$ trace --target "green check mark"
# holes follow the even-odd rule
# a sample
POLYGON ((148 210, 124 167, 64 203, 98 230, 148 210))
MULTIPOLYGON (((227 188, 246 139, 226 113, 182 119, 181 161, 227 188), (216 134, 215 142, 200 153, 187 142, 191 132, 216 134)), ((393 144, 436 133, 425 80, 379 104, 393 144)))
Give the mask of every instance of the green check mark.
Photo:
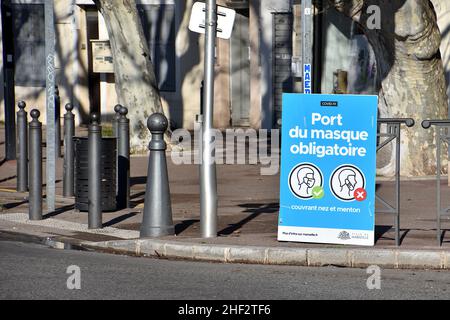
POLYGON ((312 190, 312 195, 313 199, 320 199, 324 197, 324 191, 323 187, 319 186, 315 186, 312 190))

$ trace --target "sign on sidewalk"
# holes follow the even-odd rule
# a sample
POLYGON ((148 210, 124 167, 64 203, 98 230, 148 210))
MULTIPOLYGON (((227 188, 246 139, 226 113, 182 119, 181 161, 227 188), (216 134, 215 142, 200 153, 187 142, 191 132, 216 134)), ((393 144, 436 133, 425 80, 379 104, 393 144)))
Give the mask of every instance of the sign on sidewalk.
POLYGON ((283 94, 282 141, 280 188, 280 208, 278 234, 278 240, 285 241, 363 245, 374 245, 375 184, 376 156, 377 112, 378 96, 299 94, 283 94))
MULTIPOLYGON (((217 6, 217 37, 224 39, 230 39, 232 31, 236 14, 235 10, 220 6, 217 6)), ((189 25, 188 29, 194 32, 205 34, 205 14, 206 6, 204 2, 195 2, 192 8, 189 25)))

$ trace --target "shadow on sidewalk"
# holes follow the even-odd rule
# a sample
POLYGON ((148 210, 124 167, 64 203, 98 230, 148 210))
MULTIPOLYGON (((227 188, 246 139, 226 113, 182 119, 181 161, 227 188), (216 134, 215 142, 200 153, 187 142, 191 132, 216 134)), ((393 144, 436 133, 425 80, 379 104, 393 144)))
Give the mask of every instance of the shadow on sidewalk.
POLYGON ((111 227, 132 217, 136 216, 139 212, 130 212, 112 219, 110 221, 103 223, 103 227, 111 227))
MULTIPOLYGON (((0 182, 1 183, 17 178, 17 175, 13 175, 15 176, 11 176, 6 178, 1 179, 0 182)), ((0 165, 1 167, 1 163, 0 165)))
MULTIPOLYGON (((375 225, 375 244, 380 240, 390 240, 394 241, 395 240, 395 236, 389 237, 391 236, 386 236, 386 233, 391 232, 395 232, 395 229, 390 225, 375 225)), ((400 229, 400 246, 404 239, 411 230, 412 229, 400 229)))
POLYGON ((193 225, 200 222, 200 220, 196 219, 192 219, 188 220, 184 220, 181 222, 176 224, 175 227, 175 234, 178 235, 185 231, 185 230, 189 228, 193 225))
POLYGON ((242 212, 251 212, 251 214, 237 223, 231 224, 227 227, 219 231, 218 236, 229 235, 233 233, 241 228, 246 224, 253 220, 263 213, 274 213, 279 211, 279 203, 259 204, 261 203, 252 203, 248 204, 241 204, 238 206, 247 209, 242 212))
POLYGON ((130 177, 130 187, 132 186, 141 184, 145 185, 147 182, 147 176, 143 176, 139 177, 130 177))
POLYGON ((130 205, 133 207, 135 207, 139 205, 140 204, 144 203, 145 199, 145 198, 141 196, 143 196, 145 195, 145 191, 141 191, 143 192, 139 192, 132 195, 130 195, 130 205))
POLYGON ((67 211, 73 210, 75 208, 75 204, 71 204, 71 205, 62 206, 62 207, 56 209, 55 211, 47 213, 48 214, 43 215, 43 219, 51 218, 58 215, 63 213, 67 211))
POLYGON ((15 202, 11 203, 3 204, 3 208, 7 210, 12 209, 24 204, 28 203, 30 201, 27 199, 24 200, 19 202, 15 202))
POLYGON ((0 160, 0 166, 1 166, 5 163, 7 162, 6 158, 2 158, 4 159, 0 160))

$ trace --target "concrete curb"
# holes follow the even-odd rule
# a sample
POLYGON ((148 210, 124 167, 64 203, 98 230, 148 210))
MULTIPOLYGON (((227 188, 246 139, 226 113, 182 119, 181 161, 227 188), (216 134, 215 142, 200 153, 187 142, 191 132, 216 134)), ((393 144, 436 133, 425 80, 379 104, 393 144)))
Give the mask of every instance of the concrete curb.
POLYGON ((274 265, 315 266, 332 266, 362 268, 372 265, 392 269, 431 269, 450 270, 450 251, 441 249, 431 250, 387 249, 331 248, 290 248, 246 246, 212 245, 189 243, 183 243, 176 241, 168 241, 153 239, 144 240, 123 240, 100 242, 82 242, 81 246, 95 250, 142 256, 173 259, 180 259, 198 261, 206 261, 228 263, 240 263, 274 265))
POLYGON ((306 266, 312 267, 329 266, 364 268, 373 265, 389 269, 427 269, 450 270, 450 250, 439 249, 417 250, 406 249, 340 248, 293 248, 246 246, 214 245, 160 240, 161 239, 118 240, 99 242, 83 241, 67 237, 59 237, 35 235, 19 232, 0 230, 0 239, 36 243, 48 246, 55 249, 85 250, 147 257, 228 263, 243 263, 252 264, 306 266))

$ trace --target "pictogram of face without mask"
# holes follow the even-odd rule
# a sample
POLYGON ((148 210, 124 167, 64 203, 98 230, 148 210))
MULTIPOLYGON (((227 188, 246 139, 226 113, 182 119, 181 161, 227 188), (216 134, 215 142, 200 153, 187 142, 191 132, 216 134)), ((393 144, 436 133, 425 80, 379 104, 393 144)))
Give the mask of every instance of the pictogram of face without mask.
POLYGON ((304 199, 308 199, 312 198, 312 189, 316 186, 323 186, 323 177, 321 171, 315 166, 309 163, 301 163, 296 166, 291 172, 289 176, 289 184, 291 192, 297 197, 304 199))
POLYGON ((346 201, 351 201, 355 200, 354 195, 354 191, 359 188, 365 188, 365 179, 360 169, 354 166, 350 165, 344 165, 336 169, 333 173, 330 180, 330 188, 334 195, 341 200, 346 201))

